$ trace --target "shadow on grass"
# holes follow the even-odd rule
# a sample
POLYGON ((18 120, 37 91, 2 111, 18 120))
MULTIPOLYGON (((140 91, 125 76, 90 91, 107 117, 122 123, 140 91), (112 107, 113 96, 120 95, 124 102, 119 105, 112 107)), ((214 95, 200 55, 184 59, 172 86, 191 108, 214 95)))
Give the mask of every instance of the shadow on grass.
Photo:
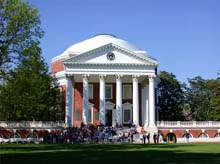
MULTIPOLYGON (((4 146, 0 146, 1 150, 1 157, 0 163, 3 164, 20 163, 24 164, 28 163, 39 164, 45 163, 50 164, 63 163, 65 164, 78 163, 82 164, 87 163, 102 163, 104 164, 109 163, 113 164, 114 163, 138 164, 139 163, 165 163, 169 164, 174 163, 187 163, 191 164, 198 163, 210 163, 214 164, 220 163, 220 153, 190 153, 179 148, 183 147, 183 145, 10 145, 4 146)), ((196 145, 184 145, 191 148, 196 145)))

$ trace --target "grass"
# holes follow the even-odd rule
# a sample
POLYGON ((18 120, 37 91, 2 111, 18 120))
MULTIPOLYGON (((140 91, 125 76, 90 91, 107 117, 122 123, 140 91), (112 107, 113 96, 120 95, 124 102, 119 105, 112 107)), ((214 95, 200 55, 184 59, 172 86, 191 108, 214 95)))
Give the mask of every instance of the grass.
POLYGON ((82 164, 89 163, 93 164, 104 163, 102 164, 111 163, 111 164, 118 163, 132 164, 145 163, 147 164, 152 163, 180 164, 182 163, 186 164, 205 163, 220 164, 220 144, 212 143, 202 143, 198 144, 170 144, 148 145, 132 144, 98 145, 87 144, 79 145, 42 145, 20 144, 0 144, 0 164, 16 164, 20 163, 25 164, 41 164, 45 163, 50 164, 54 164, 58 163, 67 164, 77 163, 82 164))

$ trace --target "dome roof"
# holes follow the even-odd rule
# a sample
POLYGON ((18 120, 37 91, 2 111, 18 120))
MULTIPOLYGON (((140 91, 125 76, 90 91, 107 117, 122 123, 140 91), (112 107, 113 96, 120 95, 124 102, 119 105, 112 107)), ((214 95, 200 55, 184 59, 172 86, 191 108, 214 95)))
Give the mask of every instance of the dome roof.
POLYGON ((117 45, 128 50, 132 51, 136 53, 146 54, 146 52, 141 50, 134 45, 124 40, 120 39, 113 35, 107 34, 100 34, 88 39, 83 41, 76 44, 74 44, 67 49, 60 55, 52 59, 55 60, 62 58, 68 58, 70 54, 74 55, 78 55, 85 52, 92 50, 105 45, 112 43, 117 45))

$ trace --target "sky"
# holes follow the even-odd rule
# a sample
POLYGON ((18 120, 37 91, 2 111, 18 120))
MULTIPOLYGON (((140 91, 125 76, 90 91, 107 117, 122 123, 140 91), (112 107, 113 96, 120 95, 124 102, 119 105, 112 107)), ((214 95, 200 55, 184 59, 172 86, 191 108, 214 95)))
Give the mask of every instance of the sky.
POLYGON ((192 78, 197 76, 201 76, 205 79, 210 79, 217 78, 217 73, 220 68, 220 0, 29 0, 28 2, 34 7, 38 8, 41 20, 41 26, 45 33, 41 41, 42 54, 49 66, 52 58, 60 54, 66 49, 72 45, 79 42, 90 38, 95 35, 105 33, 114 35, 135 45, 141 49, 146 51, 149 55, 158 60, 159 64, 158 69, 160 71, 164 70, 173 73, 180 82, 187 82, 187 78, 192 78))

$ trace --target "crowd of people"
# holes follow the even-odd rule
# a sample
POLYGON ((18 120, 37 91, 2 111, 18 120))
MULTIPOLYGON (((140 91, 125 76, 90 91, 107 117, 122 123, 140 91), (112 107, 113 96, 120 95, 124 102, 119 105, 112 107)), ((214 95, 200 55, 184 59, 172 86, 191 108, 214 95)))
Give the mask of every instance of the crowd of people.
MULTIPOLYGON (((105 143, 134 143, 134 139, 135 135, 139 136, 140 138, 140 143, 144 144, 148 143, 149 145, 150 141, 150 133, 146 131, 142 127, 140 133, 137 132, 137 129, 135 125, 132 125, 127 128, 120 127, 104 126, 94 126, 93 124, 85 125, 82 124, 80 127, 70 127, 64 130, 60 133, 52 132, 47 132, 44 134, 43 141, 44 144, 66 144, 70 143, 75 144, 92 143, 96 144, 105 143)), ((158 143, 159 141, 159 135, 153 135, 154 143, 158 143)))
MULTIPOLYGON (((79 127, 71 127, 64 130, 60 133, 59 134, 50 132, 46 132, 43 138, 43 143, 48 144, 48 143, 53 144, 61 143, 62 144, 73 143, 71 144, 80 143, 97 143, 95 144, 102 143, 106 143, 125 142, 131 142, 134 140, 130 139, 134 135, 129 132, 127 132, 123 131, 123 128, 119 127, 102 126, 86 125, 88 126, 82 125, 79 127)), ((132 133, 137 133, 134 129, 132 133)))

